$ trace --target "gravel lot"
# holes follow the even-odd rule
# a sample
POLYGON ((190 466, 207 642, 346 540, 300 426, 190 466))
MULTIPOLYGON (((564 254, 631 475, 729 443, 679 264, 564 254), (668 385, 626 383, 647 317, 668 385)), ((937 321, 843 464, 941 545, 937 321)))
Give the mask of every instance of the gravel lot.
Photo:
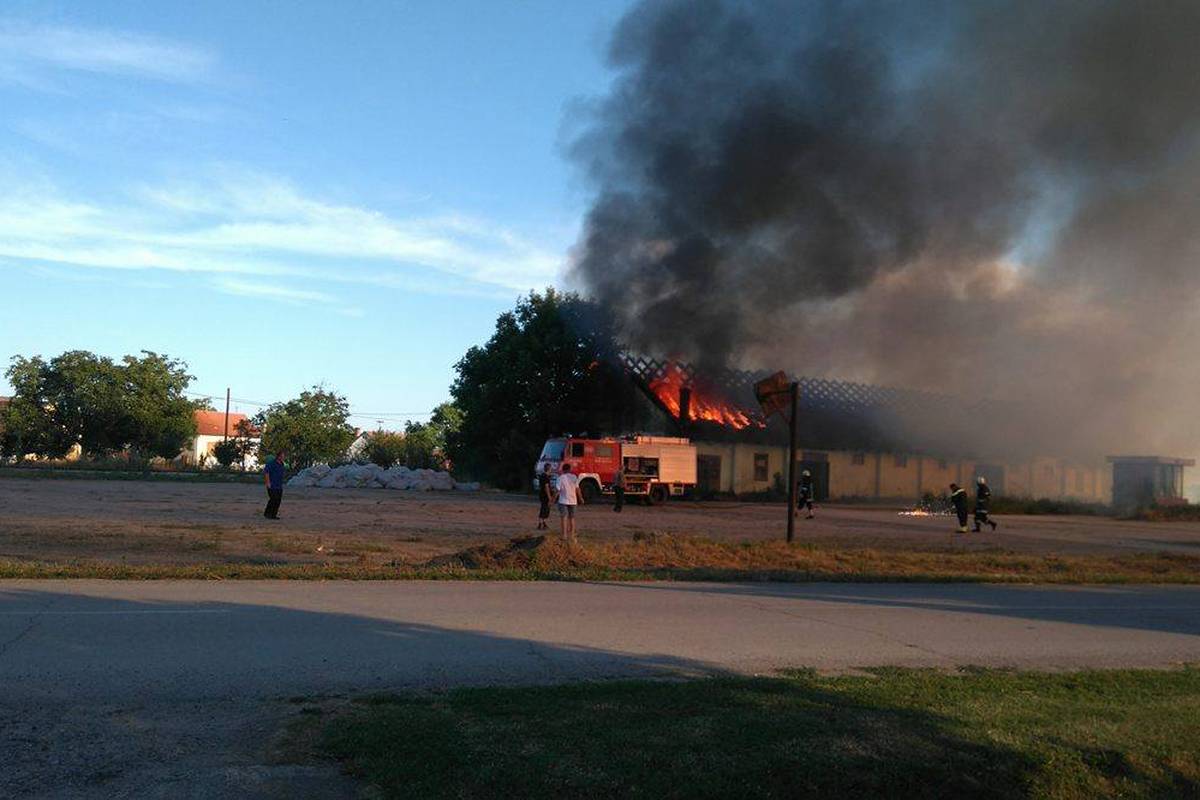
MULTIPOLYGON (((421 561, 436 555, 534 532, 537 504, 533 497, 495 493, 422 493, 362 489, 305 489, 286 492, 280 521, 270 522, 260 516, 265 493, 253 485, 92 480, 0 479, 0 558, 53 561, 85 559, 134 563, 194 564, 249 561, 289 563, 421 561)), ((1080 516, 1001 516, 999 532, 955 539, 954 547, 994 548, 1033 553, 1057 552, 1066 554, 1159 551, 1200 554, 1200 523, 1153 523, 1080 516)), ((606 501, 580 510, 579 527, 585 539, 622 539, 653 532, 733 541, 783 538, 783 508, 778 504, 673 501, 661 507, 627 506, 622 515, 614 514, 606 501)), ((950 517, 905 517, 890 509, 830 505, 819 509, 817 520, 797 520, 800 540, 845 546, 902 549, 944 549, 952 545, 950 517)))

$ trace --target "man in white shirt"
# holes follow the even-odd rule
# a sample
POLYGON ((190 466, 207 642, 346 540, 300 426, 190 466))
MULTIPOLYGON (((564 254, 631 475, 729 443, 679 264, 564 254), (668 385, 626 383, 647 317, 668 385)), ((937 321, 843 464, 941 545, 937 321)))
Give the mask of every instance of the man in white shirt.
POLYGON ((555 485, 558 509, 562 527, 562 535, 564 540, 575 541, 575 513, 576 507, 581 501, 578 478, 572 473, 570 464, 563 464, 555 485))

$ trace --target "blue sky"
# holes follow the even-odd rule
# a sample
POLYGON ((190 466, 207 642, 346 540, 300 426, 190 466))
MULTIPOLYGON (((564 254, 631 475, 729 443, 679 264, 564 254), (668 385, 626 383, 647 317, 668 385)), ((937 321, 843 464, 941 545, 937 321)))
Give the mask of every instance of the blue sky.
POLYGON ((0 6, 0 309, 0 356, 54 354, 77 347, 113 356, 148 349, 184 358, 197 378, 193 389, 257 401, 283 400, 320 381, 348 395, 361 427, 396 426, 404 414, 427 411, 446 397, 454 363, 467 347, 487 339, 497 315, 528 289, 560 284, 588 197, 563 150, 564 138, 583 103, 603 93, 611 77, 603 64, 604 43, 630 0, 362 2, 19 2, 0 6))

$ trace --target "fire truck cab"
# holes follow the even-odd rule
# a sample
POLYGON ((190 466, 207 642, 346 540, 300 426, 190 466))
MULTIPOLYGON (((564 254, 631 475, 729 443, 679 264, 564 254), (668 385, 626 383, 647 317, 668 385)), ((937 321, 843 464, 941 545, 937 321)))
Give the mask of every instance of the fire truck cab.
POLYGON ((672 496, 681 496, 694 490, 696 482, 696 449, 687 438, 636 435, 624 437, 588 438, 565 436, 547 440, 535 466, 534 485, 536 489, 538 476, 548 464, 551 474, 557 477, 563 464, 567 462, 580 481, 580 487, 586 501, 591 502, 602 494, 610 494, 617 469, 624 466, 627 497, 644 497, 652 504, 664 502, 672 496))

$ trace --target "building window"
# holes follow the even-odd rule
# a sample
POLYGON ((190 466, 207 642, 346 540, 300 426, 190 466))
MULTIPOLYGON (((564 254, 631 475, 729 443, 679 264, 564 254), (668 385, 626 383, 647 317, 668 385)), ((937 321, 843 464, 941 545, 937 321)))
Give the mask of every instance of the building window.
POLYGON ((1075 488, 1077 492, 1084 492, 1084 476, 1082 471, 1077 470, 1075 473, 1075 488))
POLYGON ((906 468, 908 461, 908 455, 898 454, 894 458, 894 463, 895 467, 900 468, 906 468))
POLYGON ((764 482, 768 480, 769 466, 769 459, 768 454, 762 453, 755 453, 753 457, 754 479, 756 481, 764 482))
POLYGON ((865 453, 852 453, 852 464, 858 466, 865 464, 865 453))

